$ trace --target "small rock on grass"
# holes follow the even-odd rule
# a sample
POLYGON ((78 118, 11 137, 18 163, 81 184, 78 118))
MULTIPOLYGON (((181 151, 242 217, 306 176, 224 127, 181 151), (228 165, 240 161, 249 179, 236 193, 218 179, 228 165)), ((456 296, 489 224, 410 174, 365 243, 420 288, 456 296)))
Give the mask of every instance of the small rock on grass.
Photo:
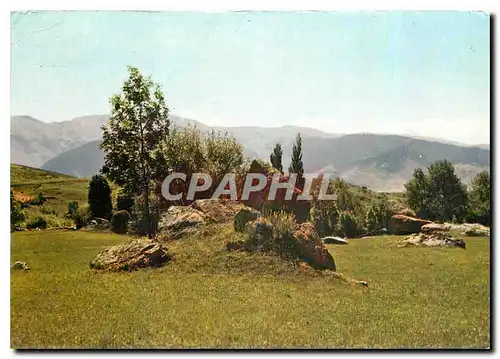
POLYGON ((19 270, 30 270, 30 269, 27 264, 27 263, 20 261, 16 261, 11 267, 12 269, 19 270))

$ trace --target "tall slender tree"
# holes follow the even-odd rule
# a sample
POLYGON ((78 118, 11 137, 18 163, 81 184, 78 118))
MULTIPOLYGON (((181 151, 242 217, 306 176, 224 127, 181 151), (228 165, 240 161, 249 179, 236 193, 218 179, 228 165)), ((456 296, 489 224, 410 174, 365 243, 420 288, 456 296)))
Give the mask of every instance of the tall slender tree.
POLYGON ((298 133, 296 138, 296 142, 293 146, 291 158, 291 162, 289 168, 289 173, 293 173, 297 174, 297 178, 300 179, 303 177, 304 170, 303 166, 302 157, 302 142, 301 138, 300 133, 298 133))
POLYGON ((270 161, 273 167, 277 169, 281 172, 283 172, 282 158, 283 154, 281 144, 277 143, 275 146, 273 151, 270 156, 270 161))
POLYGON ((112 212, 112 207, 111 190, 108 182, 104 176, 100 175, 94 175, 91 180, 89 184, 88 199, 89 209, 93 217, 97 217, 101 218, 110 219, 112 212))
POLYGON ((103 168, 110 179, 123 188, 128 193, 142 195, 143 201, 143 218, 147 219, 148 227, 147 231, 150 239, 154 236, 155 230, 151 216, 150 202, 149 198, 153 180, 158 172, 160 153, 160 143, 169 134, 169 127, 168 108, 165 103, 164 95, 159 84, 154 83, 150 77, 144 77, 136 67, 128 67, 129 78, 123 84, 121 93, 111 96, 111 117, 108 124, 102 127, 103 135, 101 146, 105 153, 105 164, 103 168))

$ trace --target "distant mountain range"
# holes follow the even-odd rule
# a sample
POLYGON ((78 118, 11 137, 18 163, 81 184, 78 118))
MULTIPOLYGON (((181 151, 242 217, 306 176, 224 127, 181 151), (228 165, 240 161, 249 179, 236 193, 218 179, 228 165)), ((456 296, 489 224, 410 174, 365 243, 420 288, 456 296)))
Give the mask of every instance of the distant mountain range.
MULTIPOLYGON (((405 182, 410 178, 415 168, 424 167, 437 160, 448 159, 454 164, 457 172, 464 182, 468 183, 478 173, 483 170, 489 170, 490 162, 489 145, 470 146, 442 140, 395 135, 365 134, 332 134, 305 127, 287 126, 272 128, 246 126, 242 127, 215 127, 216 130, 226 131, 234 135, 244 147, 245 156, 267 160, 276 142, 282 143, 284 155, 284 168, 288 167, 292 147, 297 133, 301 133, 303 144, 303 159, 306 172, 323 172, 342 177, 355 184, 382 191, 401 191, 405 182)), ((12 116, 11 121, 11 162, 80 177, 88 177, 98 172, 104 161, 104 154, 99 148, 101 133, 100 128, 110 116, 104 115, 96 115, 76 118, 72 120, 58 123, 45 123, 28 116, 12 116)), ((191 124, 195 125, 203 131, 211 127, 199 122, 171 115, 172 122, 181 127, 191 124)))

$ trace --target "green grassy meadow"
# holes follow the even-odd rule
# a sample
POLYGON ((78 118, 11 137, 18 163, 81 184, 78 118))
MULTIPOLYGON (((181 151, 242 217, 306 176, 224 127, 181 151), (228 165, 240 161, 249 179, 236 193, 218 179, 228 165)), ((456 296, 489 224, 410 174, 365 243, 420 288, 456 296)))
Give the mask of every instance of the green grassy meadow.
POLYGON ((35 231, 13 232, 11 240, 11 262, 18 260, 27 262, 32 271, 11 271, 11 347, 16 348, 489 348, 490 342, 490 254, 489 237, 466 238, 467 249, 453 248, 396 248, 399 237, 393 236, 353 239, 347 246, 327 245, 336 260, 338 271, 351 278, 368 281, 368 287, 347 284, 337 278, 310 270, 305 272, 270 255, 226 251, 225 243, 236 236, 230 225, 211 225, 192 237, 171 243, 169 249, 174 255, 173 261, 161 268, 119 273, 94 272, 89 269, 89 262, 102 248, 127 240, 127 236, 74 231, 35 231))

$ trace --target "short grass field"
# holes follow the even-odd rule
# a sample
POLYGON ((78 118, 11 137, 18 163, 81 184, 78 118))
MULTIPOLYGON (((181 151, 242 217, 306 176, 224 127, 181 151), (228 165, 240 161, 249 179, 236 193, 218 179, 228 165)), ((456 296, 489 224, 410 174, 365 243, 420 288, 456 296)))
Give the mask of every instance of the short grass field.
POLYGON ((347 284, 334 277, 312 271, 302 271, 270 255, 227 252, 224 245, 234 234, 229 225, 215 225, 190 238, 172 243, 169 249, 174 255, 173 261, 161 268, 118 273, 92 272, 88 264, 102 248, 127 240, 128 237, 110 234, 72 231, 38 231, 13 233, 11 241, 11 261, 19 260, 27 262, 32 271, 11 271, 11 347, 16 348, 488 348, 490 344, 490 254, 489 238, 466 238, 467 249, 453 248, 396 248, 396 242, 401 238, 394 236, 354 239, 346 246, 327 245, 336 260, 338 271, 351 278, 368 281, 368 287, 347 284))

